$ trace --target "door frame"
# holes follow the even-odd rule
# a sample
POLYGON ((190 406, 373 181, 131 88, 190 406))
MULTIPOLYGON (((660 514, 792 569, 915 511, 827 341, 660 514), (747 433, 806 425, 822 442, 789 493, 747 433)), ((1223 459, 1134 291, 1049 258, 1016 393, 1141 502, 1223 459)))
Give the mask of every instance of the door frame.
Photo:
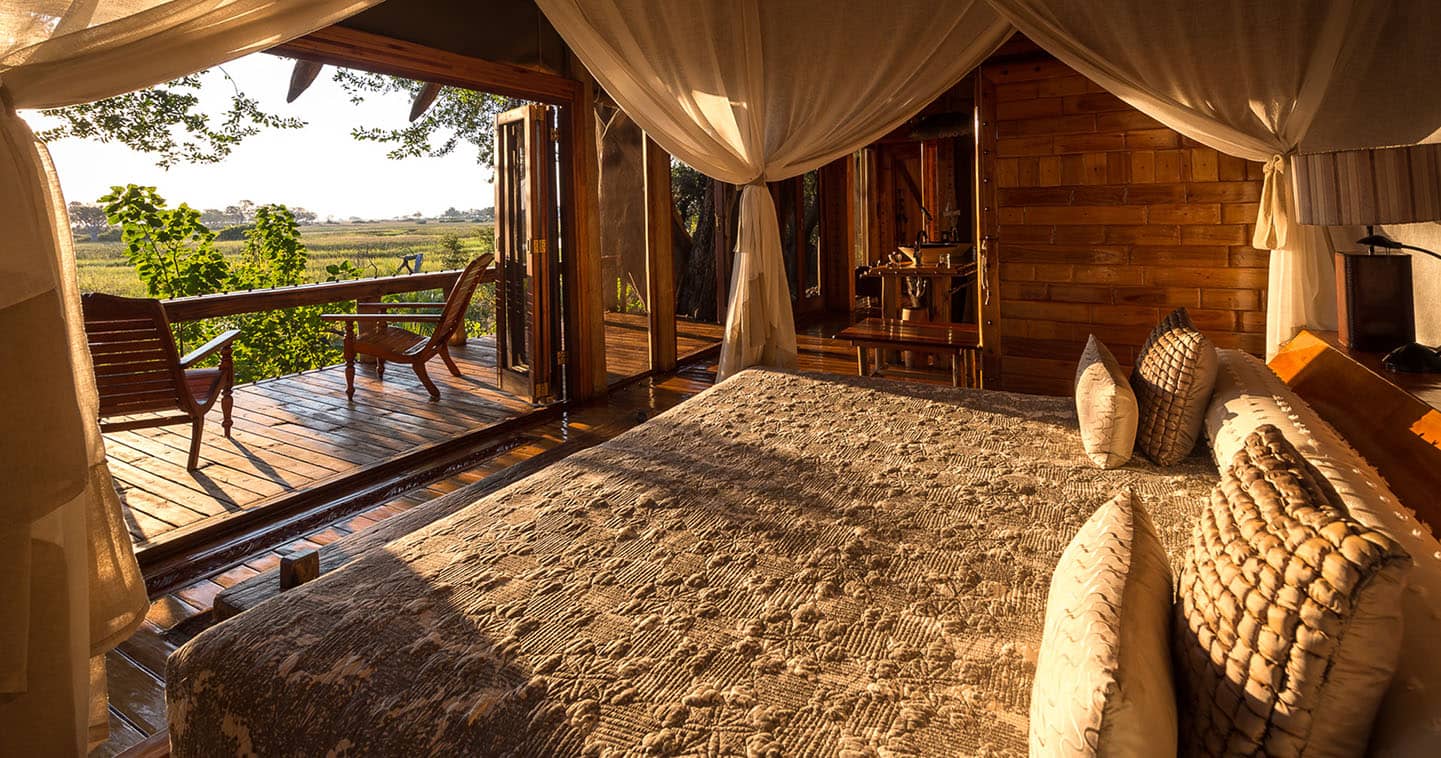
POLYGON ((565 314, 562 330, 567 399, 581 400, 601 395, 607 390, 603 302, 600 287, 600 253, 597 186, 598 167, 594 147, 594 88, 587 74, 578 68, 567 76, 522 66, 485 60, 340 26, 330 26, 265 51, 282 56, 488 92, 558 106, 560 182, 561 303, 565 314))
POLYGON ((559 328, 563 314, 556 301, 559 268, 553 243, 556 237, 555 152, 551 138, 553 105, 527 104, 495 116, 496 155, 494 160, 497 187, 496 216, 497 277, 496 300, 496 357, 498 381, 503 391, 529 398, 532 403, 545 404, 561 398, 563 388, 556 384, 559 328), (524 294, 530 297, 528 306, 522 301, 526 353, 524 372, 511 367, 509 359, 512 305, 509 291, 510 258, 519 258, 529 281, 523 285, 524 294), (512 192, 510 186, 517 132, 523 164, 519 169, 522 186, 512 192), (511 207, 515 199, 523 200, 523 208, 511 207), (524 248, 517 253, 508 248, 517 243, 524 248), (518 223, 521 229, 512 229, 511 223, 518 223))

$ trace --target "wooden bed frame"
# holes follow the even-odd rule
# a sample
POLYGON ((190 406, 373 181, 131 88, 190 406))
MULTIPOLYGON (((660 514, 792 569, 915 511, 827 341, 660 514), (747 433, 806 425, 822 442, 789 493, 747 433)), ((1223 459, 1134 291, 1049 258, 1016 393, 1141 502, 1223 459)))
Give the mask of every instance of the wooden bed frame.
POLYGON ((1387 481, 1402 503, 1415 511, 1418 519, 1436 532, 1441 529, 1441 375, 1397 374, 1380 367, 1380 355, 1352 351, 1341 345, 1335 333, 1302 331, 1269 362, 1270 368, 1344 437, 1387 481))

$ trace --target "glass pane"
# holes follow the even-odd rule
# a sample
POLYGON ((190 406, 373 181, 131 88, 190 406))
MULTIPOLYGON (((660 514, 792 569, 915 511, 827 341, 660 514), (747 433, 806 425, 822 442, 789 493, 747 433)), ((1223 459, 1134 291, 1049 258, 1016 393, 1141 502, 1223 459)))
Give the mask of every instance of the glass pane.
POLYGON ((722 332, 720 325, 725 319, 725 302, 718 302, 718 281, 729 278, 730 270, 716 271, 729 258, 718 259, 717 251, 733 247, 737 188, 707 177, 679 160, 672 157, 671 170, 672 199, 678 219, 672 251, 676 282, 677 354, 681 359, 720 341, 722 332))
POLYGON ((506 226, 508 239, 502 249, 501 264, 504 268, 506 344, 506 354, 503 358, 506 367, 521 371, 528 368, 528 343, 531 333, 527 327, 531 293, 528 268, 528 256, 527 207, 529 198, 524 145, 524 122, 516 121, 504 125, 507 134, 506 145, 509 153, 506 168, 508 176, 505 188, 509 216, 506 226))
POLYGON ((777 206, 784 263, 792 299, 798 296, 797 278, 797 228, 794 185, 789 181, 781 185, 777 206))

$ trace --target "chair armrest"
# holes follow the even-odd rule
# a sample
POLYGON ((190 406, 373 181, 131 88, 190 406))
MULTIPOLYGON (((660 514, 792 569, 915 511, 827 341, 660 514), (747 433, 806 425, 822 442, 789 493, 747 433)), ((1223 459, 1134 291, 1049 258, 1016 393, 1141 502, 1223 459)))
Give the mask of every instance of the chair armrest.
POLYGON ((442 314, 404 314, 372 313, 358 314, 322 314, 321 319, 325 321, 340 322, 372 323, 381 322, 416 322, 437 323, 442 319, 442 314))
POLYGON ((198 348, 192 351, 180 359, 180 368, 187 368, 218 350, 228 348, 241 331, 237 329, 230 329, 217 336, 198 348))
POLYGON ((402 310, 409 309, 423 309, 427 308, 442 309, 446 306, 444 302, 432 303, 419 303, 411 302, 397 303, 375 302, 360 302, 356 304, 358 308, 370 308, 402 310))

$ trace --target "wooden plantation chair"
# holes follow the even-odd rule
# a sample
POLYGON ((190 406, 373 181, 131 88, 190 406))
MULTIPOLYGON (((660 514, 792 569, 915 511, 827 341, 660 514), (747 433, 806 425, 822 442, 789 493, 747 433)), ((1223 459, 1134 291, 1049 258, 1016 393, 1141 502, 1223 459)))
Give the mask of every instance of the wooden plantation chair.
POLYGON ((455 377, 463 376, 448 352, 448 341, 463 324, 465 314, 475 290, 495 256, 486 253, 471 261, 458 278, 443 303, 357 303, 357 311, 373 311, 350 314, 323 314, 324 321, 345 322, 344 351, 346 367, 347 399, 353 399, 356 355, 363 354, 375 357, 377 377, 383 380, 386 360, 409 364, 434 401, 439 400, 440 392, 425 370, 425 363, 438 354, 455 377), (436 325, 428 337, 399 327, 391 326, 391 322, 427 323, 436 325), (438 313, 395 313, 390 311, 439 309, 438 313), (374 328, 364 332, 357 331, 360 323, 374 328))
POLYGON ((162 304, 157 300, 93 293, 82 295, 84 321, 98 388, 101 431, 120 431, 190 422, 192 429, 187 469, 196 470, 206 414, 219 398, 225 437, 231 436, 234 374, 231 344, 240 330, 230 329, 181 358, 162 304), (196 363, 219 351, 221 364, 215 368, 192 368, 196 363), (181 415, 165 415, 105 422, 105 418, 161 413, 176 411, 181 415))

